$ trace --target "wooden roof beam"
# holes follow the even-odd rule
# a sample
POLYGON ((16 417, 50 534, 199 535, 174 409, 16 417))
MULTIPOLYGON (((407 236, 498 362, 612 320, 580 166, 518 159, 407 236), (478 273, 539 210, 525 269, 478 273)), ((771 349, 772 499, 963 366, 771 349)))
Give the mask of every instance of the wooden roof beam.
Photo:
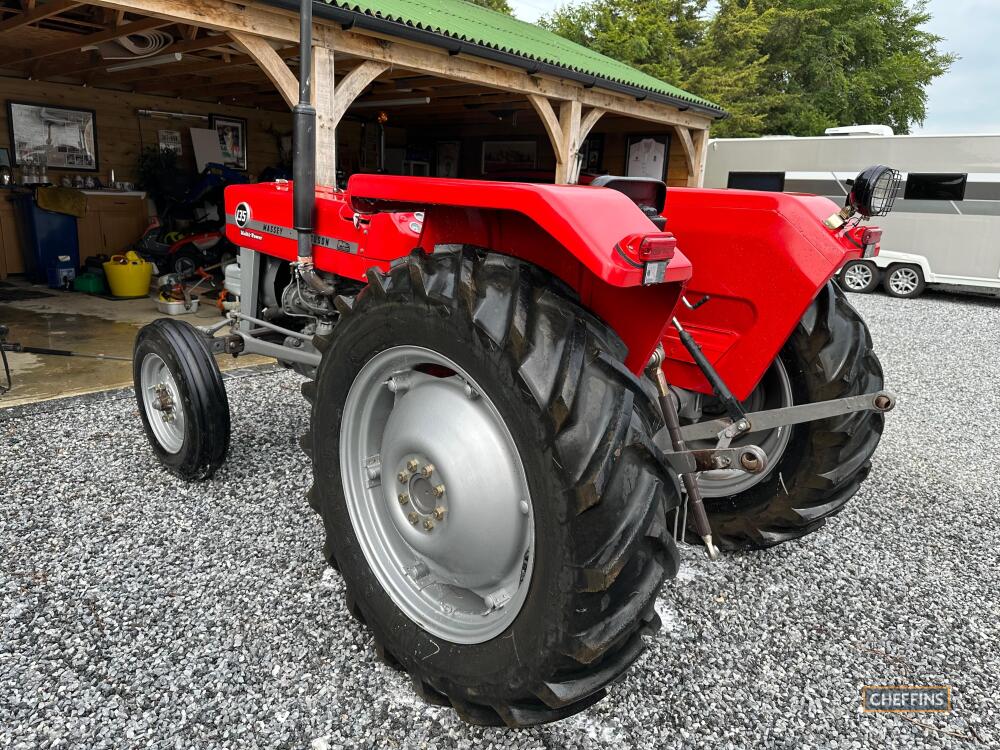
MULTIPOLYGON (((102 59, 96 50, 82 57, 53 62, 46 65, 39 65, 37 70, 32 74, 34 78, 41 79, 56 77, 84 78, 87 84, 116 85, 147 77, 153 72, 166 67, 179 66, 181 62, 165 62, 155 68, 137 68, 115 73, 107 73, 106 69, 127 61, 102 59)), ((218 38, 205 37, 188 47, 186 42, 170 46, 156 54, 166 55, 176 52, 196 51, 212 48, 229 41, 223 37, 221 43, 218 38)))
MULTIPOLYGON (((255 60, 248 55, 234 55, 227 61, 223 59, 207 59, 197 62, 190 62, 183 65, 172 65, 155 69, 147 76, 133 85, 132 90, 137 93, 174 88, 179 84, 183 85, 190 76, 220 80, 219 71, 235 71, 246 66, 254 66, 254 73, 258 72, 255 60)), ((283 59, 298 53, 295 49, 277 51, 283 59)), ((224 75, 221 80, 229 80, 224 75)))
POLYGON ((229 35, 240 49, 253 59, 282 95, 289 107, 293 107, 298 99, 298 81, 283 59, 275 50, 267 40, 260 36, 236 31, 230 31, 229 35))
POLYGON ((167 20, 156 18, 148 18, 91 34, 72 35, 68 38, 43 47, 26 50, 20 50, 0 56, 0 68, 14 64, 22 64, 45 58, 70 52, 79 51, 84 47, 115 39, 125 35, 162 27, 171 24, 167 20))
MULTIPOLYGON (((468 54, 450 55, 445 50, 341 29, 339 25, 318 21, 314 43, 331 48, 337 52, 386 63, 397 70, 401 69, 523 94, 536 94, 559 101, 577 100, 585 107, 597 107, 646 121, 704 129, 714 121, 711 116, 652 101, 644 100, 595 87, 586 90, 582 85, 565 82, 554 76, 530 75, 517 68, 490 63, 468 54)), ((125 9, 182 23, 191 23, 228 32, 235 31, 293 43, 298 42, 298 17, 293 13, 253 4, 249 5, 227 0, 92 0, 92 4, 125 9)))
MULTIPOLYGON (((138 68, 100 76, 99 84, 124 84, 139 80, 166 75, 176 75, 178 70, 184 66, 195 64, 190 60, 184 60, 177 63, 170 63, 154 68, 138 68)), ((219 34, 213 34, 194 40, 189 40, 176 43, 167 47, 158 54, 182 53, 183 54, 228 47, 231 41, 227 36, 219 34)), ((115 64, 106 61, 100 68, 104 69, 115 64)), ((214 61, 210 58, 205 58, 210 64, 214 61)))
POLYGON ((40 6, 35 6, 19 14, 0 22, 0 33, 14 30, 60 14, 84 4, 73 0, 56 0, 40 6))

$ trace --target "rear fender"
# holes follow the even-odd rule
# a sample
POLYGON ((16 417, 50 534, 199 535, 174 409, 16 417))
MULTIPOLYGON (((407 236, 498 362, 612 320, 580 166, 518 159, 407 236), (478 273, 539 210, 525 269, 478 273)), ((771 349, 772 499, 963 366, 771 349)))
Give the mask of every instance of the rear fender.
MULTIPOLYGON (((694 268, 685 296, 693 303, 708 294, 712 301, 692 311, 681 306, 677 314, 737 398, 745 400, 771 364, 822 287, 849 258, 861 256, 861 249, 822 225, 823 220, 839 209, 834 203, 823 197, 750 191, 671 188, 666 205, 667 228, 675 234, 694 268)), ((687 353, 673 328, 663 337, 667 360, 664 367, 669 382, 680 387, 710 394, 710 386, 687 353)))
MULTIPOLYGON (((610 325, 629 349, 625 365, 635 374, 641 373, 667 327, 681 291, 691 273, 691 265, 681 252, 675 252, 662 283, 643 286, 643 269, 615 248, 629 234, 658 232, 656 227, 629 198, 613 190, 599 188, 363 175, 352 176, 348 189, 354 209, 364 213, 412 211, 425 211, 419 246, 430 249, 446 245, 474 245, 530 262, 552 273, 578 294, 582 305, 610 325)), ((377 254, 377 244, 372 236, 371 255, 377 254)))

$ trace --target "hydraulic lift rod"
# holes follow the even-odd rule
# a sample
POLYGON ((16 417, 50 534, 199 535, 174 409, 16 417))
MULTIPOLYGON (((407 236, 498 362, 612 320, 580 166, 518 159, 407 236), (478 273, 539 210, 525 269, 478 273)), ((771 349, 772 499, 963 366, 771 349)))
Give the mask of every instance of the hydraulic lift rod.
MULTIPOLYGON (((661 344, 653 354, 648 369, 656 382, 659 394, 658 400, 666 428, 674 450, 679 452, 688 450, 681 434, 681 429, 676 405, 662 369, 665 354, 661 344)), ((713 560, 718 559, 719 551, 713 542, 711 526, 702 499, 695 475, 691 473, 683 473, 681 477, 687 496, 686 501, 691 514, 693 528, 704 544, 709 558, 713 560)))

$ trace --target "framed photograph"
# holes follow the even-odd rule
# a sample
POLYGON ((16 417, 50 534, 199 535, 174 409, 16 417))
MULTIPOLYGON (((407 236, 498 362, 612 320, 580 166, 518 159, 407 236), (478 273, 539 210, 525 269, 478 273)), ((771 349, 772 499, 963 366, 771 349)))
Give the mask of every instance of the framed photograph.
POLYGON ((217 115, 210 115, 210 127, 216 131, 218 135, 225 165, 240 170, 247 170, 247 120, 242 118, 217 115))
POLYGON ((12 166, 10 159, 10 154, 8 149, 4 147, 0 147, 0 166, 4 166, 8 167, 12 166))
POLYGON ((627 150, 626 176, 633 177, 644 177, 666 181, 670 141, 669 135, 663 134, 653 135, 632 135, 627 138, 627 150))
POLYGON ((14 166, 43 165, 50 169, 88 171, 98 171, 98 158, 96 132, 96 113, 92 110, 58 107, 38 104, 7 101, 8 115, 14 166))
POLYGON ((158 143, 161 151, 171 151, 179 156, 183 153, 181 131, 164 129, 158 131, 158 143))
POLYGON ((484 141, 482 148, 482 174, 489 174, 498 172, 528 170, 535 169, 537 165, 537 142, 533 140, 521 140, 519 141, 484 141))
POLYGON ((458 177, 459 170, 460 148, 460 141, 446 141, 436 143, 436 163, 435 176, 439 177, 454 178, 458 177))

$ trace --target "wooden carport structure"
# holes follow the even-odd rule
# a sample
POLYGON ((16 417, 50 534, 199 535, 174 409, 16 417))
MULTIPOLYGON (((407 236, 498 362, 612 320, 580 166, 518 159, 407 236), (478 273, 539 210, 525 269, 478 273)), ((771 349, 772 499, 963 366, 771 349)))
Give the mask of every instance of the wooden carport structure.
MULTIPOLYGON (((601 119, 628 118, 671 133, 680 147, 684 170, 671 168, 671 184, 700 184, 710 124, 725 113, 717 106, 602 57, 593 66, 564 64, 561 57, 594 53, 550 34, 553 54, 536 52, 547 40, 534 39, 535 54, 494 40, 511 30, 493 12, 453 0, 405 3, 386 1, 364 3, 316 2, 313 41, 313 86, 318 126, 317 181, 333 185, 336 171, 336 130, 350 108, 412 99, 415 92, 438 108, 452 106, 458 122, 475 123, 477 117, 492 118, 495 111, 538 117, 553 149, 556 182, 575 182, 579 169, 578 154, 587 135, 601 119), (422 16, 451 12, 464 34, 422 16), (492 33, 481 37, 467 31, 478 24, 492 33)), ((12 69, 33 80, 57 80, 128 93, 208 101, 286 112, 297 99, 298 20, 295 0, 256 0, 242 3, 223 0, 55 0, 7 0, 0 22, 0 69, 12 69), (110 71, 93 46, 127 35, 167 27, 174 30, 172 43, 157 54, 160 65, 110 71)))

